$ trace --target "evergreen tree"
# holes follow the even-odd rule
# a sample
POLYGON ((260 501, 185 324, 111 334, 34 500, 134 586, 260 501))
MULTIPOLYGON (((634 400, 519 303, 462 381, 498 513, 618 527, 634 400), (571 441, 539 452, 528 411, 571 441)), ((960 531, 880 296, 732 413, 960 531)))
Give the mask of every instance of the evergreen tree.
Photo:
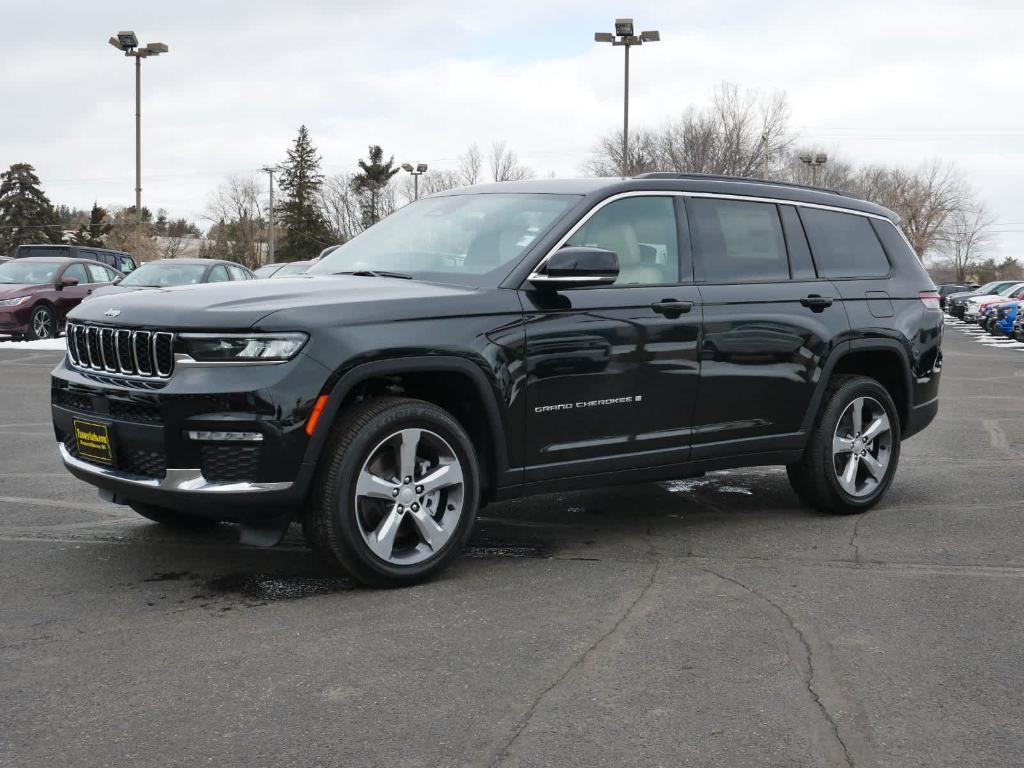
POLYGON ((383 162, 383 149, 378 145, 371 145, 368 150, 368 159, 357 161, 361 171, 353 177, 352 184, 354 191, 360 196, 362 221, 364 228, 371 226, 376 223, 383 217, 382 202, 384 198, 382 194, 392 179, 401 169, 394 167, 394 157, 390 157, 387 162, 383 162))
POLYGON ((19 163, 11 166, 6 172, 0 173, 0 253, 10 253, 21 244, 62 242, 63 233, 57 213, 40 186, 40 182, 31 164, 19 163))
POLYGON ((105 247, 105 237, 113 230, 113 224, 107 220, 107 211, 94 202, 90 215, 88 224, 82 223, 74 234, 72 242, 77 245, 95 247, 105 247))
POLYGON ((324 178, 320 171, 321 159, 311 142, 306 126, 301 126, 293 147, 289 150, 280 176, 280 187, 283 199, 277 209, 277 219, 285 231, 285 236, 278 248, 277 258, 281 261, 291 261, 315 257, 324 248, 334 242, 320 204, 320 191, 324 178))

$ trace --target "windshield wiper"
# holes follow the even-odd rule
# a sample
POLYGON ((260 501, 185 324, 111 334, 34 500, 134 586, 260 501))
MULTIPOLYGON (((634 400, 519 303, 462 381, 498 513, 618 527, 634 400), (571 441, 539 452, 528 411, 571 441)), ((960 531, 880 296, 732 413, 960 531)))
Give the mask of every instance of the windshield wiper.
POLYGON ((412 276, 404 273, 381 270, 357 270, 353 271, 344 271, 332 273, 338 275, 371 276, 372 277, 389 277, 403 279, 412 279, 412 276))

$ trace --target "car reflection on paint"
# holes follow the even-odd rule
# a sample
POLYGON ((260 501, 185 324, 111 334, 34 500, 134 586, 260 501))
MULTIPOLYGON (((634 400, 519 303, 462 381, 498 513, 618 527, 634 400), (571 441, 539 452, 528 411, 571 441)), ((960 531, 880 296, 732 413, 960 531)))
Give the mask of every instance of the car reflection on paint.
POLYGON ((811 353, 804 349, 804 339, 800 336, 772 326, 756 325, 752 324, 735 327, 720 331, 706 329, 702 347, 702 359, 723 362, 731 362, 747 364, 792 362, 799 358, 811 359, 811 353))

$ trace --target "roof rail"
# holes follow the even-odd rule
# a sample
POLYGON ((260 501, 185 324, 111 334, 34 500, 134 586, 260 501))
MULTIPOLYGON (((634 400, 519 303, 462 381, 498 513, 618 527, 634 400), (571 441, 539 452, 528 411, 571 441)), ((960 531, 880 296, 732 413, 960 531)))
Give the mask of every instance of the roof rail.
POLYGON ((833 194, 846 197, 856 198, 851 194, 840 190, 824 187, 797 183, 747 177, 718 174, 666 172, 647 172, 632 177, 639 179, 683 179, 713 181, 734 181, 809 190, 833 194))

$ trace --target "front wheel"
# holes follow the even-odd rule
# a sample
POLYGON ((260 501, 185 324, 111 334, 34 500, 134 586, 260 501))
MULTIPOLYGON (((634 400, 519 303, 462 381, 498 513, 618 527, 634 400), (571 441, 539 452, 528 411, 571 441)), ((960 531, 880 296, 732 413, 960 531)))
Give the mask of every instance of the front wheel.
POLYGON ((412 584, 436 574, 452 562, 468 538, 479 506, 479 470, 473 444, 462 426, 444 409, 423 401, 401 398, 378 398, 352 406, 333 429, 318 469, 311 501, 304 515, 303 528, 309 544, 332 566, 371 586, 391 587, 412 584))
POLYGON ((887 390, 874 380, 863 376, 839 376, 829 385, 820 415, 801 461, 786 467, 791 485, 805 503, 824 512, 843 514, 865 511, 875 505, 883 496, 891 483, 897 468, 900 450, 900 422, 895 406, 887 390))
POLYGON ((41 340, 54 338, 57 334, 57 322, 56 317, 52 309, 44 304, 33 309, 29 317, 28 331, 27 338, 30 340, 41 340))

